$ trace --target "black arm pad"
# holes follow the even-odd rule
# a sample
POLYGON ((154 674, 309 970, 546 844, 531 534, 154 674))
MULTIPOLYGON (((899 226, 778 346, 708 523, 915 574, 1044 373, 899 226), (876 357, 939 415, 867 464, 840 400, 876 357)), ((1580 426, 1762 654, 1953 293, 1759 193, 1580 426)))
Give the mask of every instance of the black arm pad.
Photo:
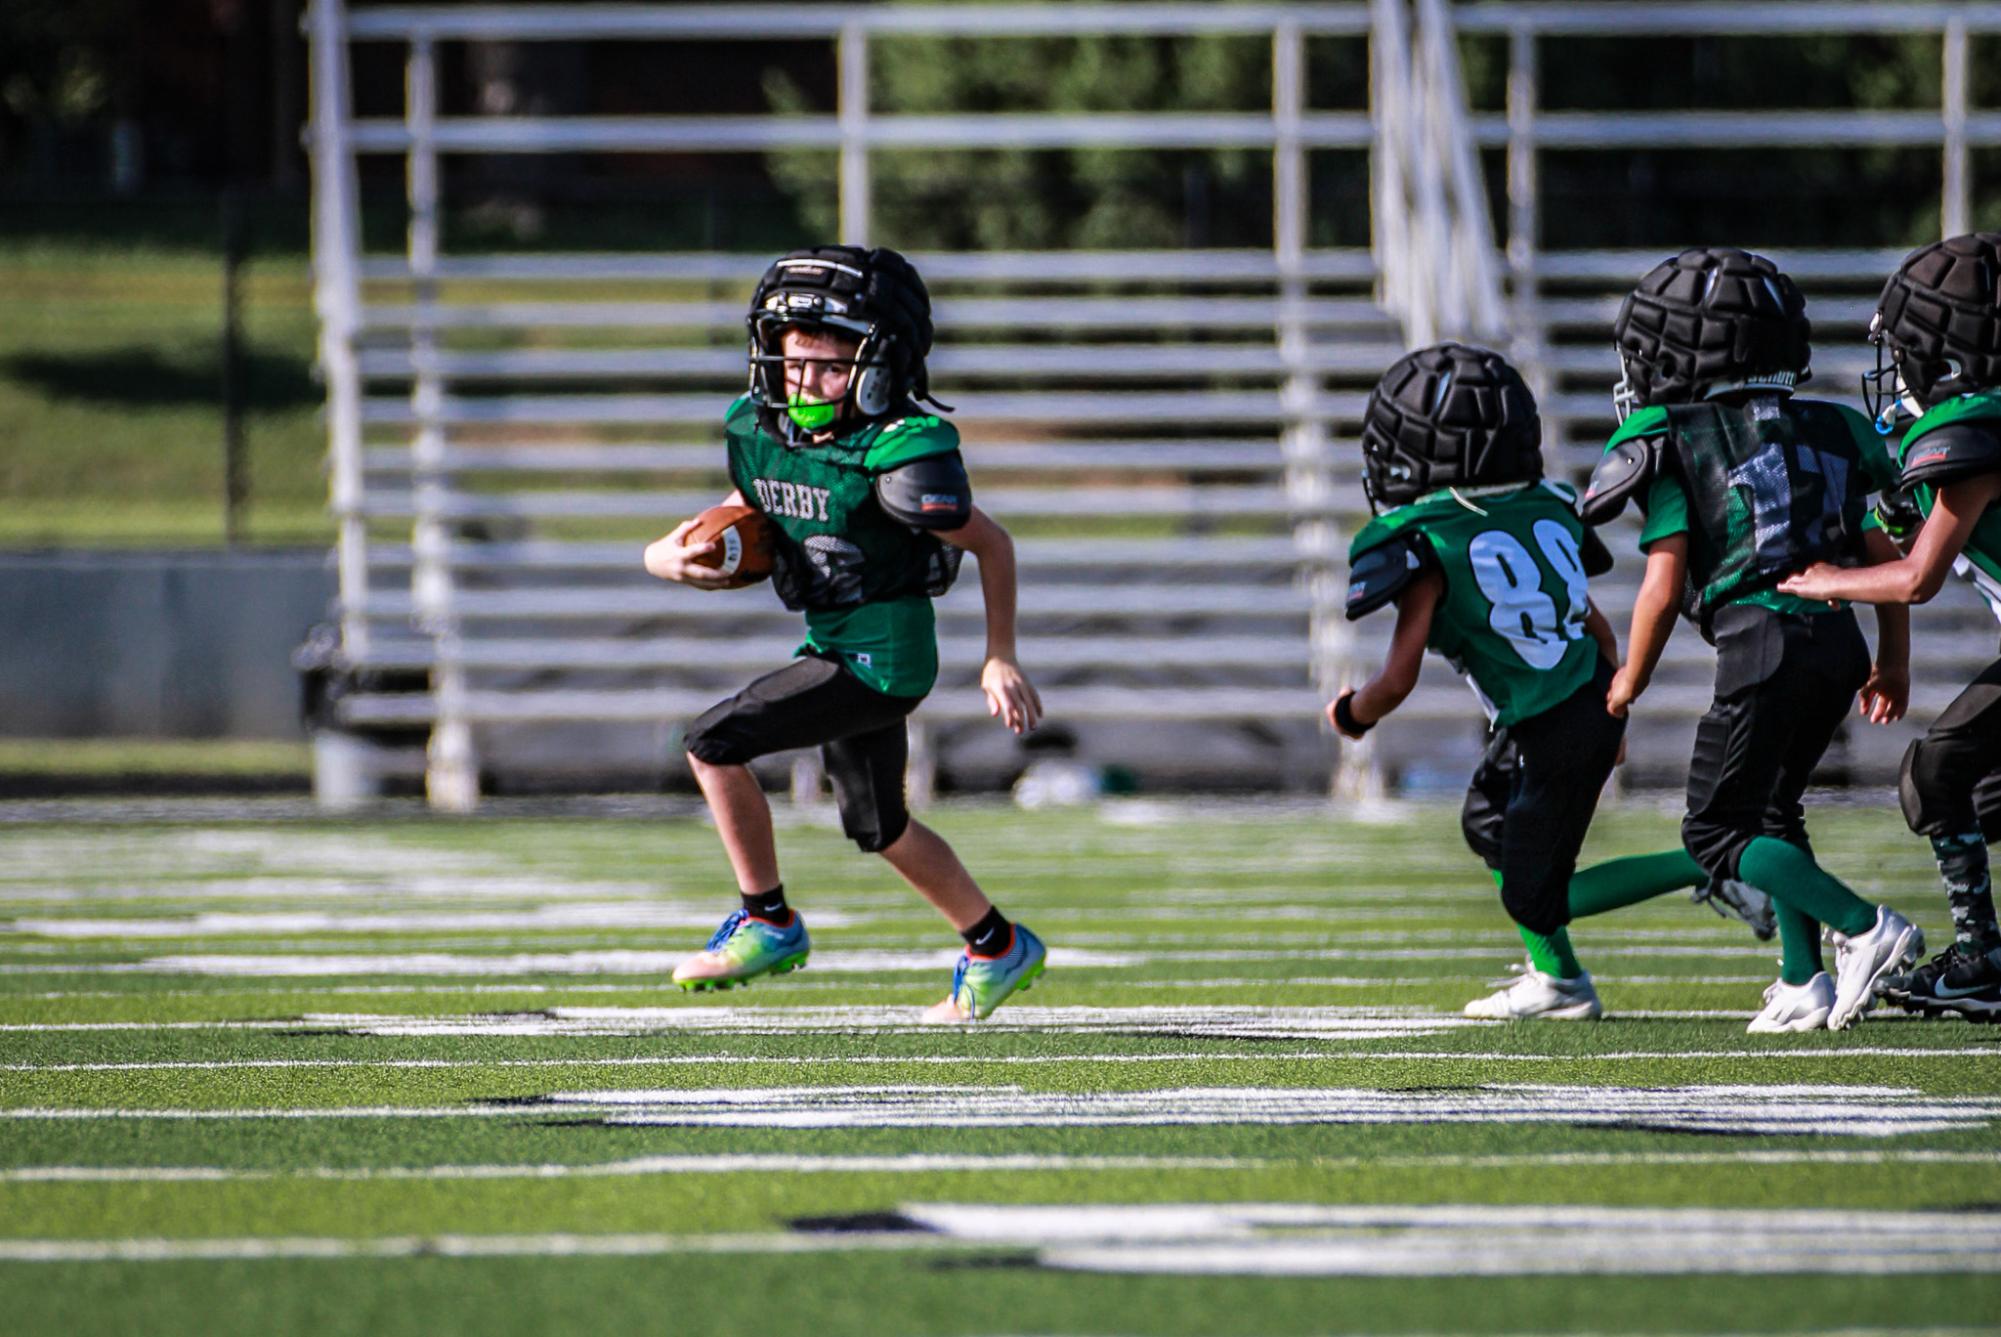
POLYGON ((1989 420, 1947 424, 1924 434, 1909 450, 1904 459, 1900 485, 1906 489, 1921 484, 1938 488, 1955 481, 2001 470, 2001 436, 1996 433, 1997 422, 1989 420))
POLYGON ((1649 438, 1638 438, 1623 442, 1607 451, 1595 469, 1578 511, 1587 525, 1597 526, 1616 518, 1629 500, 1637 495, 1643 498, 1657 471, 1659 452, 1657 440, 1649 438))
POLYGON ((963 527, 971 518, 973 502, 971 485, 960 452, 952 452, 924 457, 878 475, 874 483, 875 496, 883 510, 897 521, 919 530, 951 530, 963 527))
POLYGON ((1587 577, 1601 576, 1613 569, 1614 559, 1610 551, 1592 528, 1587 527, 1584 531, 1580 552, 1583 569, 1587 577))
POLYGON ((1356 620, 1389 604, 1427 571, 1436 567, 1436 559, 1428 543, 1415 534, 1400 534, 1356 556, 1351 565, 1345 612, 1348 620, 1356 620))

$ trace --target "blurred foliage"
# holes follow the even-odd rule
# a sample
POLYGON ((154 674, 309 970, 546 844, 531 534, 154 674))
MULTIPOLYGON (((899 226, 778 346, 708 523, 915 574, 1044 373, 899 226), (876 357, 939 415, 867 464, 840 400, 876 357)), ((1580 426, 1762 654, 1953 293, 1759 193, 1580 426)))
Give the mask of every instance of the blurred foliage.
MULTIPOLYGON (((872 223, 880 240, 914 249, 1202 246, 1264 246, 1271 240, 1271 164, 1267 151, 998 150, 878 152, 872 161, 872 223)), ((1939 228, 1936 148, 1832 148, 1783 151, 1544 152, 1541 161, 1545 245, 1673 245, 1691 237, 1731 235, 1762 245, 1913 245, 1939 228)), ((1263 110, 1270 96, 1270 50, 1265 39, 1237 37, 919 38, 878 38, 870 52, 871 113, 913 114, 1149 111, 1243 113, 1263 110)), ((1665 38, 1563 37, 1539 42, 1540 107, 1552 112, 1692 109, 1925 110, 1938 106, 1942 44, 1936 35, 1884 33, 1665 38)), ((1313 163, 1313 245, 1366 244, 1365 154, 1321 151, 1313 163)), ((766 156, 772 177, 818 236, 838 231, 838 183, 833 154, 786 151, 766 156)), ((1309 43, 1309 104, 1317 112, 1366 106, 1367 45, 1359 39, 1318 38, 1309 43)), ((1463 37, 1462 58, 1472 108, 1497 114, 1505 107, 1509 44, 1504 36, 1463 37)), ((770 68, 763 80, 769 107, 782 115, 831 110, 787 69, 770 68)), ((1976 37, 1971 66, 1975 106, 2001 101, 2000 40, 1976 37)), ((1976 194, 1996 197, 1978 219, 1991 227, 2001 214, 1991 172, 1976 170, 1976 194)), ((1497 162, 1490 170, 1501 223, 1497 162)))

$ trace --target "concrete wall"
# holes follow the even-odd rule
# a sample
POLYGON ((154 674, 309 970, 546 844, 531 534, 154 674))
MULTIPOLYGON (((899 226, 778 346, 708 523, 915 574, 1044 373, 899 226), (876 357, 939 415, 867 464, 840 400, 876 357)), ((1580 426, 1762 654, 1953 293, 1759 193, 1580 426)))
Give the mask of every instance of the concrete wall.
POLYGON ((23 737, 112 736, 302 738, 291 653, 311 624, 325 618, 336 584, 325 550, 236 554, 219 552, 160 553, 84 552, 0 554, 0 735, 23 737))

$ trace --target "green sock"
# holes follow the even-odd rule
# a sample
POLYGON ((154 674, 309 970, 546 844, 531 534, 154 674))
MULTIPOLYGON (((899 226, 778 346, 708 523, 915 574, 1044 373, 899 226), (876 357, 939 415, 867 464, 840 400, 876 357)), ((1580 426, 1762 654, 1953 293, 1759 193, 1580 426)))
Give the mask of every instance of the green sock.
POLYGON ((1781 978, 1787 985, 1801 986, 1824 970, 1821 948, 1820 924, 1801 911, 1774 899, 1774 910, 1782 947, 1781 978))
POLYGON ((1779 839, 1763 836, 1753 839, 1739 857, 1738 872, 1742 880, 1766 892, 1776 904, 1789 905, 1843 935, 1863 934, 1876 923, 1876 908, 1818 866, 1808 853, 1779 839))
POLYGON ((1671 891, 1704 885, 1709 880, 1699 864, 1684 850, 1675 850, 1608 860, 1577 872, 1568 885, 1568 907, 1572 920, 1618 909, 1671 891))
POLYGON ((1518 925, 1518 931, 1528 950, 1532 964, 1536 970, 1567 980, 1577 978, 1585 973, 1574 954, 1565 928, 1560 926, 1548 935, 1538 934, 1524 926, 1518 925))

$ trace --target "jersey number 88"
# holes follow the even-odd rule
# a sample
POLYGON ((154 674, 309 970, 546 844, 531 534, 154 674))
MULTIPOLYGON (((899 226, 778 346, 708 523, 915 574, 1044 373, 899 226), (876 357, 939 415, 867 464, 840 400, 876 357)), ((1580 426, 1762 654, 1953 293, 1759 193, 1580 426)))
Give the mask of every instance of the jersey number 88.
POLYGON ((1539 564, 1519 538, 1503 529, 1488 530, 1476 536, 1468 546, 1468 555, 1478 587, 1491 605, 1488 622, 1532 669, 1549 670, 1561 662, 1570 644, 1584 637, 1588 590, 1579 544, 1573 535, 1556 520, 1542 519, 1533 524, 1531 533, 1544 560, 1539 564), (1543 587, 1544 569, 1555 573, 1565 586, 1567 607, 1560 611, 1543 587))

